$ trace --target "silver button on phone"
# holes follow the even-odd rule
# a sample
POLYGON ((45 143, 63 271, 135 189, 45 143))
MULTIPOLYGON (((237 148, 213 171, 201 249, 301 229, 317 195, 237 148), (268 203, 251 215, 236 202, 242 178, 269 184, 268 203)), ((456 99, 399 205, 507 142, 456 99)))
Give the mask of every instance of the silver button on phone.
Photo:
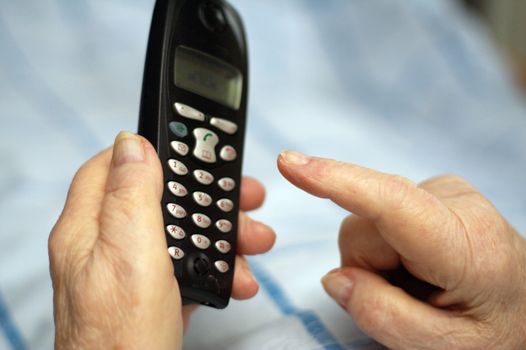
POLYGON ((237 131, 238 127, 235 123, 225 119, 214 117, 210 119, 210 124, 224 132, 228 134, 235 134, 237 131))
POLYGON ((180 227, 175 225, 168 225, 166 228, 167 232, 175 239, 179 240, 183 239, 186 235, 185 231, 180 227))
POLYGON ((188 168, 181 162, 173 159, 169 159, 171 160, 168 160, 168 164, 171 170, 177 175, 183 176, 187 174, 188 172, 188 168))
POLYGON ((171 257, 176 260, 179 260, 183 258, 184 256, 185 255, 183 250, 177 247, 176 247, 173 246, 168 248, 168 252, 171 257))
POLYGON ((178 141, 172 141, 171 144, 172 149, 178 154, 182 156, 186 156, 188 154, 189 150, 189 149, 188 145, 182 142, 178 141))
POLYGON ((194 171, 193 174, 196 180, 200 183, 204 185, 210 185, 212 182, 213 184, 214 179, 213 175, 207 171, 199 169, 198 169, 194 171))
POLYGON ((223 212, 230 212, 233 208, 234 204, 233 203, 230 199, 224 198, 217 201, 216 204, 223 212))
POLYGON ((233 147, 229 145, 226 145, 222 147, 220 151, 220 158, 226 161, 234 161, 237 157, 237 153, 234 147, 233 147))
POLYGON ((196 213, 192 215, 192 219, 196 226, 197 226, 201 228, 208 228, 211 224, 211 220, 207 215, 200 213, 196 213))
POLYGON ((216 222, 216 224, 215 224, 219 231, 226 233, 230 232, 232 229, 232 223, 229 221, 225 219, 221 219, 216 222))
POLYGON ((205 121, 205 114, 196 109, 182 103, 177 102, 174 104, 174 108, 178 114, 185 118, 186 118, 199 121, 205 121))
POLYGON ((195 202, 201 206, 205 207, 209 206, 212 202, 212 197, 206 193, 199 191, 197 191, 193 193, 193 198, 195 202))
POLYGON ((215 267, 219 272, 224 273, 228 272, 229 268, 229 267, 228 263, 222 260, 218 260, 220 261, 216 261, 214 264, 215 267))
POLYGON ((215 148, 219 141, 218 135, 210 130, 203 128, 196 128, 193 132, 196 142, 195 147, 193 151, 193 155, 200 160, 204 162, 211 163, 216 163, 216 157, 215 148))
POLYGON ((218 186, 223 190, 229 192, 227 191, 232 191, 235 187, 235 181, 231 178, 227 177, 225 177, 218 180, 218 186))
POLYGON ((220 240, 215 243, 215 245, 216 249, 220 252, 224 254, 228 253, 231 249, 231 244, 228 242, 224 240, 220 240))
POLYGON ((186 217, 187 215, 186 210, 182 207, 181 206, 174 203, 168 203, 166 206, 167 209, 172 216, 178 219, 181 219, 186 217))
POLYGON ((187 190, 183 185, 179 183, 174 181, 170 181, 167 185, 168 188, 172 194, 178 197, 184 197, 188 194, 187 190))
POLYGON ((195 234, 191 236, 192 243, 198 248, 203 250, 207 249, 210 245, 211 242, 210 241, 206 236, 199 234, 195 234))

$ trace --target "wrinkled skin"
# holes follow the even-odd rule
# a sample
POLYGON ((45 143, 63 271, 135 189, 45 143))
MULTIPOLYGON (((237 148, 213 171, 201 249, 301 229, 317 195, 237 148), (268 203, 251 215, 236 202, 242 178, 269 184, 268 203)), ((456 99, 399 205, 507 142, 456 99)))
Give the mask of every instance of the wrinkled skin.
MULTIPOLYGON (((50 267, 54 292, 55 349, 181 349, 184 326, 190 313, 196 307, 182 307, 178 285, 173 273, 171 259, 167 252, 160 201, 164 187, 160 162, 152 146, 143 137, 123 132, 117 138, 113 147, 105 150, 84 164, 73 179, 64 209, 50 236, 49 243, 50 267)), ((259 285, 252 276, 242 254, 259 254, 271 249, 276 236, 268 226, 252 220, 241 211, 238 238, 238 250, 232 295, 238 299, 246 299, 255 295, 259 285)), ((260 206, 264 198, 264 188, 255 179, 245 178, 241 185, 241 210, 251 210, 260 206)))
POLYGON ((391 349, 526 349, 526 242, 474 187, 461 178, 450 176, 432 178, 418 185, 402 177, 382 173, 355 165, 326 159, 305 156, 295 152, 283 152, 278 159, 278 166, 283 175, 296 186, 316 196, 329 199, 352 213, 342 223, 339 236, 341 267, 327 274, 322 280, 325 289, 351 316, 363 331, 391 349))

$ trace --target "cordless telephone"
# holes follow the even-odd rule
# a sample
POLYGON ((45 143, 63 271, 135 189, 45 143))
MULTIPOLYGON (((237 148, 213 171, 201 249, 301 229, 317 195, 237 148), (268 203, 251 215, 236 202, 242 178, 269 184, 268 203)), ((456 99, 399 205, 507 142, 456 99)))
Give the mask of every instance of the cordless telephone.
POLYGON ((139 133, 148 139, 156 149, 163 167, 164 189, 161 205, 167 242, 167 253, 171 257, 184 304, 196 303, 221 308, 226 307, 230 298, 235 262, 242 160, 246 119, 248 74, 246 42, 243 25, 237 11, 224 0, 158 0, 155 5, 146 56, 139 121, 139 133))

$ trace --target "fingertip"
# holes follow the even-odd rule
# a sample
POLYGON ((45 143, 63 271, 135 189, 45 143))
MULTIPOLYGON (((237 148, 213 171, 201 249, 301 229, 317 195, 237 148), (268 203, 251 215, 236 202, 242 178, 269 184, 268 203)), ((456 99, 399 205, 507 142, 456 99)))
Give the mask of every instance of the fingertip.
POLYGON ((114 167, 117 167, 128 163, 139 162, 144 161, 145 157, 145 152, 144 148, 143 143, 140 138, 136 135, 132 133, 125 131, 121 131, 117 136, 114 143, 112 163, 114 167))
POLYGON ((288 166, 301 166, 306 165, 310 162, 311 158, 311 157, 299 152, 291 150, 284 150, 279 154, 278 161, 281 163, 288 166))
POLYGON ((266 196, 266 192, 264 187, 261 182, 256 179, 252 177, 244 176, 241 182, 240 209, 246 211, 253 210, 258 208, 262 205, 264 201, 266 196))
POLYGON ((253 255, 265 253, 271 249, 275 243, 276 239, 276 235, 273 229, 269 226, 261 222, 252 219, 241 211, 239 218, 238 251, 239 254, 253 255))
POLYGON ((244 300, 249 299, 255 296, 259 290, 259 285, 249 268, 248 264, 245 259, 239 256, 236 256, 236 264, 233 283, 232 290, 232 298, 239 300, 244 300))

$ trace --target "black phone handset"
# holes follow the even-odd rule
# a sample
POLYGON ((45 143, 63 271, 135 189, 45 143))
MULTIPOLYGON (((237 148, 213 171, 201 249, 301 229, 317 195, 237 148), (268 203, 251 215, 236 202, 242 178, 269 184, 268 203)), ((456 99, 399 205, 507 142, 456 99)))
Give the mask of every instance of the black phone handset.
POLYGON ((167 252, 171 257, 184 303, 197 303, 220 308, 226 307, 230 299, 235 261, 241 174, 246 118, 248 75, 246 41, 241 19, 233 7, 224 0, 158 0, 155 5, 146 57, 139 122, 139 133, 147 138, 155 147, 162 162, 165 188, 161 203, 168 246, 167 252))

